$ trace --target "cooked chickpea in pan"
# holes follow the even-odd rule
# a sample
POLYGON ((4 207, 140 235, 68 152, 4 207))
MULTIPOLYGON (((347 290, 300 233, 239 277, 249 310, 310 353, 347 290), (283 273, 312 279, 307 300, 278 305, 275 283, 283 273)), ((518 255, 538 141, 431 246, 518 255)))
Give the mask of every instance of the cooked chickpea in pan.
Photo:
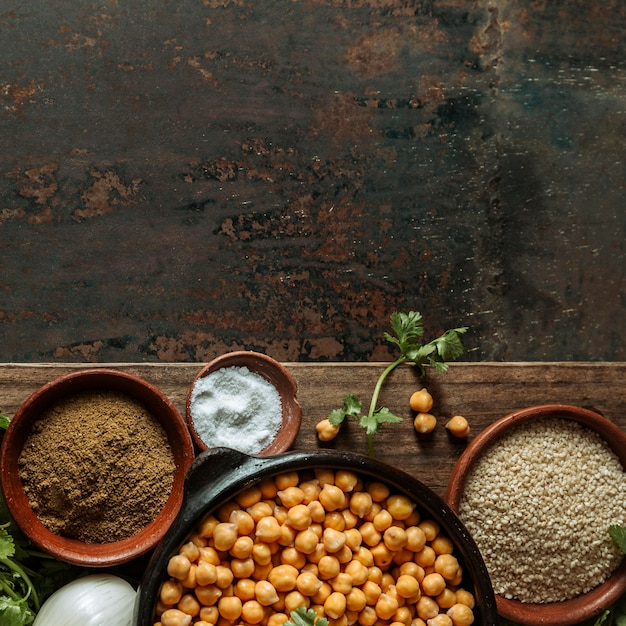
POLYGON ((204 518, 177 553, 170 558, 157 603, 154 626, 231 626, 239 625, 282 626, 292 611, 304 607, 329 620, 330 626, 421 626, 468 626, 474 622, 474 595, 462 585, 463 572, 452 543, 435 521, 422 517, 415 503, 404 494, 391 492, 383 482, 364 479, 353 471, 324 469, 311 472, 281 474, 249 489, 204 518))

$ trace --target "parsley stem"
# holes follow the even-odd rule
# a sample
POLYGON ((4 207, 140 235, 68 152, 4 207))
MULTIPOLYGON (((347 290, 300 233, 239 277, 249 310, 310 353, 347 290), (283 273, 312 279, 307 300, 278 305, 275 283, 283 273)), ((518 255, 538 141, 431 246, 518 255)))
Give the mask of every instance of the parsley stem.
MULTIPOLYGON (((379 377, 374 389, 369 408, 368 417, 372 418, 375 412, 377 405, 379 396, 384 382, 388 375, 399 365, 408 360, 407 356, 403 354, 391 364, 386 367, 379 377)), ((374 437, 372 434, 368 434, 367 439, 369 457, 374 457, 374 437)))

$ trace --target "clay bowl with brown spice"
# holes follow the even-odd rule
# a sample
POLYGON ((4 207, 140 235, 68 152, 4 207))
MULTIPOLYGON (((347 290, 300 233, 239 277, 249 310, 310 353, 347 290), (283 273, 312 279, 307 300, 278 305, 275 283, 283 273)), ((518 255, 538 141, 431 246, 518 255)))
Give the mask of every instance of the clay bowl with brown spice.
MULTIPOLYGON (((369 547, 382 558, 375 565, 395 572, 395 564, 411 561, 404 551, 397 561, 386 559, 382 539, 374 547, 371 535, 365 542, 368 513, 361 509, 350 515, 350 510, 364 492, 378 493, 373 504, 388 511, 393 510, 391 501, 399 497, 413 504, 414 508, 398 517, 397 525, 410 526, 428 521, 448 547, 440 552, 451 550, 461 567, 462 579, 453 582, 474 596, 474 624, 496 626, 498 622, 494 594, 484 562, 474 542, 458 518, 440 497, 422 482, 399 469, 370 457, 350 452, 320 449, 313 451, 292 451, 264 457, 249 455, 227 448, 214 448, 199 454, 188 473, 185 485, 185 499, 177 520, 151 556, 136 598, 133 626, 153 626, 165 610, 176 610, 175 605, 163 604, 162 587, 172 587, 168 572, 171 558, 192 552, 191 544, 211 550, 211 535, 217 542, 217 531, 212 535, 210 530, 216 520, 232 520, 226 526, 233 526, 248 510, 251 517, 258 520, 256 530, 242 524, 240 531, 260 543, 272 540, 274 560, 251 574, 240 568, 241 562, 249 559, 231 559, 231 552, 219 552, 225 557, 218 562, 235 575, 228 587, 239 589, 239 578, 273 581, 271 568, 282 563, 297 563, 296 569, 314 571, 323 551, 315 550, 317 558, 307 549, 311 563, 303 565, 303 552, 292 561, 294 548, 290 542, 271 539, 260 527, 264 520, 254 512, 255 505, 264 509, 273 499, 274 510, 288 508, 289 489, 279 478, 286 477, 295 490, 306 490, 311 511, 316 509, 324 517, 316 517, 318 524, 311 520, 310 533, 317 526, 327 525, 331 533, 333 526, 346 516, 346 528, 363 535, 362 554, 356 543, 344 546, 352 555, 338 557, 347 569, 351 558, 367 558, 369 547), (345 494, 342 504, 336 500, 331 507, 317 489, 325 490, 328 485, 330 494, 340 488, 345 494), (358 477, 360 485, 339 478, 358 477)), ((202 600, 207 594, 200 594, 215 584, 197 590, 196 597, 213 613, 215 599, 202 600)), ((267 606, 266 621, 276 612, 280 618, 285 606, 267 606)), ((186 602, 186 597, 171 598, 168 591, 168 603, 186 602)), ((324 600, 311 598, 311 605, 324 600)), ((393 622, 389 619, 376 622, 381 624, 393 622)), ((334 546, 328 554, 338 554, 334 546)), ((320 543, 318 547, 326 549, 326 544, 320 543)), ((373 581, 378 574, 372 570, 373 581)), ((312 541, 324 542, 323 537, 312 541)), ((336 623, 345 623, 340 617, 336 623)))
POLYGON ((234 351, 220 356, 208 363, 198 372, 189 388, 186 404, 186 422, 198 452, 214 447, 230 447, 245 453, 266 456, 287 451, 292 445, 299 431, 302 418, 302 410, 297 398, 297 383, 288 370, 280 363, 267 355, 252 351, 234 351))
MULTIPOLYGON (((477 435, 459 458, 450 476, 445 500, 453 510, 458 513, 474 469, 485 455, 495 450, 499 443, 517 429, 531 428, 545 420, 567 420, 581 425, 600 437, 620 461, 614 465, 619 472, 619 463, 626 469, 626 434, 613 422, 594 411, 579 407, 560 404, 538 405, 516 411, 498 420, 477 435)), ((622 559, 621 563, 613 571, 605 582, 586 592, 565 600, 538 602, 522 601, 495 593, 499 615, 509 621, 525 626, 545 625, 550 626, 569 626, 582 623, 597 617, 626 592, 626 559, 622 559)), ((558 474, 547 479, 553 481, 555 496, 560 482, 558 474)), ((593 480, 582 468, 579 479, 584 482, 593 480)), ((537 515, 548 515, 546 508, 537 510, 537 515)), ((461 517, 471 530, 472 524, 461 513, 461 517)), ((498 591, 496 576, 492 575, 494 585, 498 591)), ((479 548, 483 542, 476 537, 479 548)), ((484 525, 487 521, 483 519, 480 523, 484 525)), ((484 488, 494 487, 491 483, 484 488)), ((527 561, 532 557, 523 557, 527 561)), ((585 532, 581 527, 578 532, 585 532)), ((485 553, 485 546, 480 548, 485 553)))
POLYGON ((97 568, 125 563, 148 552, 165 536, 182 503, 184 478, 194 459, 193 444, 185 423, 177 409, 161 391, 151 384, 129 373, 106 368, 93 368, 69 373, 45 384, 24 401, 11 420, 2 441, 0 464, 0 483, 9 511, 24 534, 41 549, 61 560, 78 565, 97 568))

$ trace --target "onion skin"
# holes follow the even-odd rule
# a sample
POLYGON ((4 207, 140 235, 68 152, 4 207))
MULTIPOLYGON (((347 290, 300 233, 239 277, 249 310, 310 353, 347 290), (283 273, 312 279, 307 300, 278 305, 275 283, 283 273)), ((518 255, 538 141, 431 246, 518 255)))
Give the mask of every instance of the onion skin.
POLYGON ((131 626, 136 592, 132 586, 122 578, 109 574, 91 574, 72 581, 56 591, 45 601, 33 622, 33 626, 131 626))

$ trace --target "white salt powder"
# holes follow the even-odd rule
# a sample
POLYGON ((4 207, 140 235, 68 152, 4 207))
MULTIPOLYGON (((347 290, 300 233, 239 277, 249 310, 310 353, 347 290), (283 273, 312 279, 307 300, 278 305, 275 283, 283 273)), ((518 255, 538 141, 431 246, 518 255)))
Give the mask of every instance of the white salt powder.
POLYGON ((194 427, 198 435, 209 448, 224 446, 250 454, 257 454, 270 444, 280 428, 282 420, 282 405, 279 393, 273 385, 261 376, 251 371, 246 366, 234 366, 219 369, 197 380, 192 390, 190 401, 191 415, 194 427))

